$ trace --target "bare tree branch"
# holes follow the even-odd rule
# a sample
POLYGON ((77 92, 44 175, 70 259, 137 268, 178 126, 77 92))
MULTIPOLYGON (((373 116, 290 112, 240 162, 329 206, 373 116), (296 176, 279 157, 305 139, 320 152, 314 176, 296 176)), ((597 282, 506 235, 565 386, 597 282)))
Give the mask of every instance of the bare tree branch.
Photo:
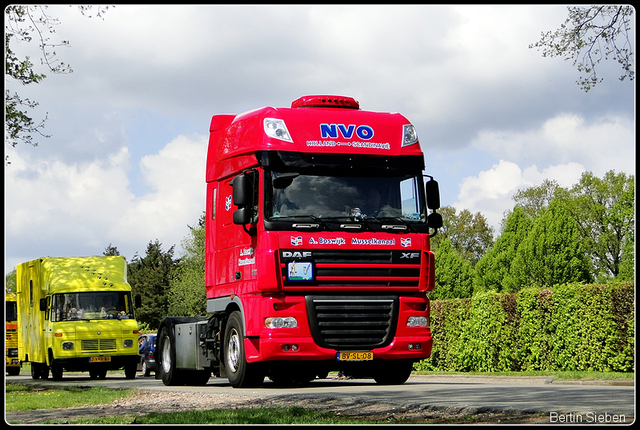
POLYGON ((596 67, 602 60, 612 59, 619 63, 623 70, 623 74, 619 78, 622 82, 626 79, 633 80, 635 75, 634 70, 633 44, 630 39, 631 26, 632 6, 603 5, 586 7, 568 7, 569 16, 556 32, 542 32, 540 40, 528 47, 542 50, 543 57, 561 57, 566 61, 570 60, 580 73, 585 74, 576 81, 586 93, 604 78, 597 76, 596 67))

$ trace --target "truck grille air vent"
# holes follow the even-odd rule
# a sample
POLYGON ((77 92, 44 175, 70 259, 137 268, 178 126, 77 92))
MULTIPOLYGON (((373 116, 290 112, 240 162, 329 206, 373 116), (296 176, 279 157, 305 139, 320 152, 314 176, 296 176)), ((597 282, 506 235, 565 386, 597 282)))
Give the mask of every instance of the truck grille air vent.
POLYGON ((365 296, 358 297, 350 296, 339 297, 315 296, 308 296, 307 301, 307 306, 312 335, 315 341, 319 346, 341 350, 368 350, 388 345, 394 337, 398 310, 398 298, 393 296, 382 297, 378 296, 369 297, 365 296))
POLYGON ((387 251, 322 250, 302 251, 290 250, 282 250, 281 255, 281 271, 283 286, 288 289, 294 290, 300 287, 305 289, 366 288, 383 288, 394 287, 398 290, 417 290, 420 282, 421 252, 387 251), (288 265, 290 261, 311 261, 313 265, 313 279, 304 281, 290 280, 287 275, 288 265), (297 259, 288 255, 297 255, 310 256, 297 259))
POLYGON ((116 350, 116 339, 93 339, 91 340, 81 340, 81 351, 99 351, 116 350))

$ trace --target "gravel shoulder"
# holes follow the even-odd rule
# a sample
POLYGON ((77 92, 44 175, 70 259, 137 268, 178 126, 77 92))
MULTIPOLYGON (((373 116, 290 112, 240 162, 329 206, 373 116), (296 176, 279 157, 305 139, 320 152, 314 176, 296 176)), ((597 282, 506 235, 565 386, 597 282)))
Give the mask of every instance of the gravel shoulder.
MULTIPOLYGON (((296 394, 276 395, 265 393, 264 395, 254 392, 250 395, 245 395, 231 391, 227 393, 196 393, 170 390, 158 391, 140 389, 133 396, 119 399, 107 404, 43 410, 5 412, 5 422, 12 424, 34 424, 48 422, 65 424, 83 417, 100 417, 130 415, 141 416, 151 413, 177 412, 192 410, 298 406, 323 412, 329 412, 357 419, 373 420, 386 423, 508 423, 549 424, 549 416, 536 411, 502 410, 486 407, 448 407, 419 404, 401 404, 390 402, 382 402, 363 397, 334 396, 330 394, 296 394)), ((626 385, 633 384, 633 380, 625 381, 557 381, 542 378, 504 377, 509 383, 566 384, 626 385)), ((487 379, 482 376, 444 376, 414 376, 414 378, 443 383, 487 379)), ((501 377, 489 377, 493 382, 502 381, 501 377)))
POLYGON ((141 416, 151 413, 176 412, 191 410, 298 406, 323 412, 331 412, 348 417, 394 423, 544 423, 546 418, 538 413, 517 411, 503 411, 486 408, 467 408, 437 407, 421 405, 403 405, 375 402, 365 398, 351 397, 346 398, 290 395, 265 397, 211 394, 200 394, 166 391, 161 392, 141 390, 131 397, 119 399, 109 404, 52 409, 6 412, 5 421, 11 424, 33 424, 49 422, 64 424, 86 417, 100 417, 130 415, 141 416))

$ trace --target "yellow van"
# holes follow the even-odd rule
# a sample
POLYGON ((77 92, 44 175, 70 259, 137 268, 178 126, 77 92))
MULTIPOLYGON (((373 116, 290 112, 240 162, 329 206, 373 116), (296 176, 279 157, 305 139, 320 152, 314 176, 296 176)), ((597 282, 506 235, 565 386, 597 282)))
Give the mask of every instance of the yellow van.
POLYGON ((130 287, 126 278, 126 260, 120 256, 102 257, 68 257, 56 258, 46 257, 17 265, 18 327, 20 334, 18 352, 21 362, 31 362, 32 379, 48 379, 50 370, 54 380, 62 379, 63 371, 88 371, 92 379, 104 379, 108 370, 124 369, 126 378, 131 379, 135 377, 138 358, 138 325, 135 319, 130 287))

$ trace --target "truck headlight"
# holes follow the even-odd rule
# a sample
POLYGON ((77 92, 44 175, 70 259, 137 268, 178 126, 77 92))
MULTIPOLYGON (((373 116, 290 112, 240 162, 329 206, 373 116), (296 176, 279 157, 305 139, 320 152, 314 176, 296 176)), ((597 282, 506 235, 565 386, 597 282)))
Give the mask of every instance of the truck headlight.
POLYGON ((427 318, 424 316, 412 316, 408 318, 407 323, 407 327, 427 327, 427 318))
POLYGON ((273 329, 274 328, 297 328, 297 320, 293 317, 270 317, 265 319, 265 328, 273 329))
POLYGON ((73 350, 74 348, 74 342, 63 342, 62 345, 62 349, 65 350, 73 350))
POLYGON ((405 147, 414 144, 418 142, 418 138, 417 133, 414 126, 412 124, 408 124, 403 126, 403 136, 402 147, 405 147))
POLYGON ((293 142, 288 131, 283 119, 264 118, 264 130, 266 135, 270 137, 292 143, 293 142))
POLYGON ((125 339, 123 342, 123 346, 126 348, 134 347, 133 346, 134 343, 132 339, 125 339))

